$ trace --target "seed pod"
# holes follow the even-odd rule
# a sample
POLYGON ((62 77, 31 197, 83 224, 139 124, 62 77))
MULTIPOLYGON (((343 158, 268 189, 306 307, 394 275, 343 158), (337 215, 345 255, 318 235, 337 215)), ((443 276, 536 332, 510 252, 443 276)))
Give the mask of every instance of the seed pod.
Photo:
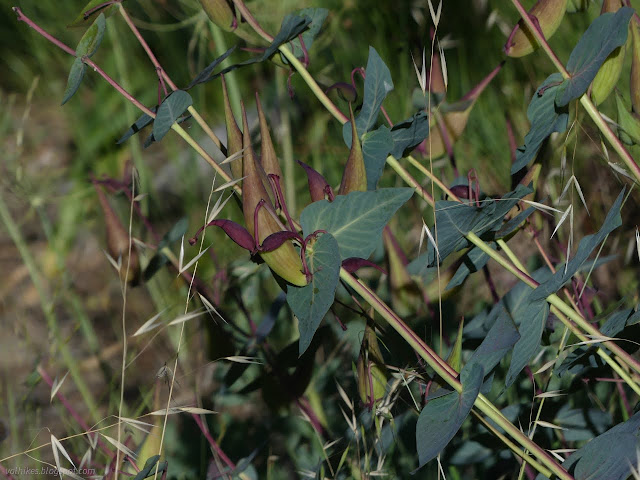
POLYGON ((104 193, 98 185, 94 185, 97 193, 98 197, 104 215, 107 237, 107 249, 112 258, 117 261, 121 259, 119 275, 122 281, 126 281, 130 284, 134 286, 138 284, 140 277, 141 270, 138 252, 134 243, 129 241, 129 234, 120 221, 115 212, 109 203, 104 193), (131 250, 131 255, 129 258, 129 246, 131 250))
MULTIPOLYGON (((610 95, 618 81, 623 67, 626 50, 626 44, 615 49, 606 59, 598 71, 591 85, 591 98, 595 105, 599 105, 610 95)), ((615 12, 623 6, 620 0, 604 0, 601 12, 601 14, 615 12)))
MULTIPOLYGON (((225 116, 225 124, 227 132, 227 155, 231 156, 241 151, 243 147, 243 135, 238 126, 232 111, 225 80, 224 75, 221 75, 222 82, 225 116)), ((231 170, 234 178, 241 178, 243 170, 243 159, 241 157, 231 162, 231 170)))
POLYGON ((358 389, 361 400, 371 411, 375 406, 385 395, 387 381, 385 364, 379 347, 374 329, 368 323, 365 328, 364 337, 362 342, 359 356, 356 365, 356 369, 358 380, 358 389))
POLYGON ((629 145, 640 144, 640 117, 638 114, 629 112, 626 107, 620 95, 616 93, 616 101, 618 117, 618 137, 625 143, 629 145))
POLYGON ((202 7, 211 21, 219 27, 228 32, 233 31, 234 27, 234 13, 230 2, 226 0, 199 0, 202 7))
POLYGON ((298 164, 305 169, 308 179, 308 185, 312 202, 313 202, 325 199, 325 194, 331 191, 331 189, 325 178, 319 173, 311 167, 302 162, 297 160, 298 164))
POLYGON ((640 24, 633 18, 630 23, 630 27, 632 35, 632 61, 630 83, 631 102, 633 107, 633 111, 637 114, 640 114, 640 24))
MULTIPOLYGON (((537 2, 527 14, 536 17, 541 30, 547 40, 552 37, 559 26, 564 16, 567 6, 568 0, 538 0, 537 2)), ((521 57, 530 54, 540 46, 533 34, 522 18, 514 28, 504 48, 506 54, 511 57, 521 57)))
POLYGON ((270 134, 265 114, 262 108, 258 93, 256 91, 256 103, 258 112, 261 136, 261 163, 264 170, 267 175, 272 174, 278 175, 282 182, 283 176, 270 134))
POLYGON ((479 96, 502 67, 503 62, 497 67, 477 85, 463 97, 458 101, 452 104, 442 106, 441 111, 445 113, 436 117, 437 126, 431 127, 430 137, 425 140, 425 156, 430 156, 435 159, 447 153, 447 143, 452 147, 457 140, 462 134, 468 121, 469 116, 474 105, 479 96))
POLYGON ((350 118, 352 129, 352 143, 347 163, 344 170, 339 191, 339 195, 345 195, 353 191, 367 191, 367 179, 364 159, 352 109, 350 103, 350 118))
MULTIPOLYGON (((258 163, 252 147, 244 105, 242 104, 244 139, 243 186, 243 212, 247 229, 252 236, 256 238, 256 226, 258 231, 258 240, 260 244, 270 235, 285 229, 268 210, 273 211, 273 207, 263 183, 261 174, 262 166, 258 163), (259 209, 257 217, 257 225, 254 223, 256 208, 261 201, 265 202, 265 206, 259 209)), ((307 285, 306 277, 302 270, 302 264, 300 256, 290 241, 287 241, 273 251, 261 253, 261 257, 275 273, 291 284, 299 286, 307 285)))

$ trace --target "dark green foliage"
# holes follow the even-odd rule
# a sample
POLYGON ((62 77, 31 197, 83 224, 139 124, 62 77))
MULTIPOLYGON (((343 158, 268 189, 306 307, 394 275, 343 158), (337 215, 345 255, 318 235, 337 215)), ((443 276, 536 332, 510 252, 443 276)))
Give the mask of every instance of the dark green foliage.
POLYGON ((232 53, 233 48, 228 50, 221 56, 217 58, 201 72, 200 72, 185 89, 189 89, 198 84, 210 81, 224 74, 245 66, 265 61, 275 54, 279 47, 285 43, 294 39, 306 29, 310 24, 312 20, 307 16, 301 17, 297 15, 290 14, 283 19, 281 28, 271 44, 267 46, 261 55, 254 57, 242 62, 234 64, 213 75, 213 70, 228 56, 232 53))
POLYGON ((365 192, 352 192, 344 196, 338 195, 332 203, 325 200, 314 202, 303 210, 300 219, 305 237, 318 230, 326 230, 337 240, 340 250, 340 260, 353 257, 368 258, 377 246, 383 229, 393 215, 413 194, 413 190, 409 188, 386 188, 365 192))
POLYGON ((319 239, 306 251, 308 267, 313 275, 310 283, 303 287, 287 286, 287 302, 298 319, 300 336, 299 347, 299 355, 303 354, 309 346, 320 323, 333 303, 335 292, 338 283, 341 260, 339 255, 338 242, 331 234, 320 234, 319 239))
POLYGON ((81 58, 76 58, 73 63, 68 78, 67 85, 61 105, 63 105, 75 94, 81 83, 84 77, 87 66, 82 60, 81 58))
POLYGON ((535 92, 528 108, 527 117, 531 123, 531 127, 524 140, 524 145, 517 148, 516 159, 511 168, 511 174, 516 173, 527 165, 536 155, 544 140, 554 132, 564 132, 568 124, 568 109, 564 107, 558 107, 555 102, 556 95, 563 80, 562 74, 554 73, 549 76, 535 92))
MULTIPOLYGON (((305 8, 295 12, 296 16, 309 18, 311 22, 309 26, 301 35, 306 50, 309 51, 316 36, 319 34, 323 24, 329 12, 326 8, 305 8)), ((289 43, 296 57, 302 59, 304 54, 299 38, 295 38, 289 43)), ((282 60, 286 63, 286 58, 282 56, 282 60)))
POLYGON ((384 166, 388 155, 393 144, 393 139, 389 130, 386 126, 382 125, 377 129, 373 131, 365 133, 362 137, 362 149, 365 165, 367 181, 367 186, 368 190, 376 190, 378 181, 382 175, 384 166))
POLYGON ((476 363, 472 363, 464 368, 460 376, 462 387, 462 393, 452 392, 438 398, 430 400, 420 413, 416 429, 416 442, 418 450, 419 466, 423 466, 439 454, 454 436, 468 415, 480 391, 482 384, 484 373, 482 366, 476 363))
POLYGON ((627 39, 629 21, 634 12, 632 8, 624 7, 613 13, 605 13, 596 18, 586 31, 572 52, 567 64, 566 68, 570 75, 568 79, 563 81, 556 93, 555 103, 559 107, 566 106, 569 102, 582 96, 587 90, 603 63, 614 50, 625 43, 627 39))
MULTIPOLYGON (((593 480, 597 479, 622 480, 628 478, 630 467, 636 469, 638 464, 636 451, 640 446, 638 436, 640 428, 640 412, 635 415, 625 422, 617 425, 601 435, 593 439, 582 448, 571 454, 563 464, 563 467, 573 474, 575 480, 593 480)), ((540 474, 536 478, 536 480, 547 478, 540 474)))
POLYGON ((157 111, 156 117, 153 123, 153 136, 154 140, 159 141, 164 137, 171 127, 193 102, 191 96, 186 92, 178 89, 167 96, 160 105, 157 111))
MULTIPOLYGON (((366 75, 364 87, 364 96, 362 108, 355 120, 358 134, 361 137, 373 127, 376 123, 382 103, 387 95, 394 87, 390 72, 388 68, 375 49, 370 46, 368 60, 366 68, 366 75)), ((350 149, 351 145, 351 125, 348 121, 343 127, 343 137, 345 142, 350 149)))
POLYGON ((428 137, 430 130, 428 116, 426 113, 421 111, 412 117, 401 122, 396 123, 391 130, 393 141, 393 148, 390 153, 395 157, 399 158, 403 157, 407 153, 418 145, 428 137))
POLYGON ((151 457, 146 460, 143 468, 138 472, 134 478, 134 480, 142 480, 155 475, 156 471, 161 475, 167 468, 167 462, 165 461, 160 463, 160 465, 156 467, 156 465, 160 459, 160 455, 156 455, 151 457))

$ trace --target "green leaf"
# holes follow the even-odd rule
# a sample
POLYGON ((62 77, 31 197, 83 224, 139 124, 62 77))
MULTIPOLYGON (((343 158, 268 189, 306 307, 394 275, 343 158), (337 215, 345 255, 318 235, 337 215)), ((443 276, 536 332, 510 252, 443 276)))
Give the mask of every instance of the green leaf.
POLYGON ((410 118, 396 124, 392 127, 391 132, 393 138, 394 144, 391 154, 396 158, 402 158, 407 153, 411 151, 429 136, 430 129, 428 115, 422 111, 410 118))
POLYGON ((217 66, 221 63, 235 50, 236 46, 233 46, 224 53, 218 57, 200 72, 190 83, 184 90, 187 90, 198 84, 211 80, 216 77, 210 78, 213 71, 217 66))
POLYGON ((628 23, 635 10, 629 7, 623 7, 614 13, 605 13, 596 18, 588 28, 572 52, 566 66, 570 76, 557 91, 555 101, 558 107, 566 106, 569 102, 582 96, 587 90, 602 65, 611 52, 625 43, 628 35, 628 23))
MULTIPOLYGON (((601 364, 601 360, 597 353, 598 346, 592 345, 584 345, 578 347, 570 353, 560 365, 556 367, 555 371, 559 377, 563 376, 566 372, 573 374, 579 374, 589 367, 597 367, 601 364)), ((615 337, 627 326, 634 325, 640 322, 640 311, 636 312, 632 308, 620 311, 614 312, 600 329, 601 333, 606 336, 615 337)))
POLYGON ((86 56, 91 57, 97 50, 102 40, 106 25, 105 15, 102 12, 84 34, 77 46, 76 51, 76 57, 81 57, 86 56))
MULTIPOLYGON (((156 465, 159 459, 160 459, 160 455, 156 455, 147 459, 145 463, 143 468, 137 473, 133 480, 142 480, 147 478, 155 474, 156 470, 156 465)), ((157 468, 159 472, 164 472, 168 466, 166 461, 161 463, 157 468)))
POLYGON ((364 134, 362 138, 362 150, 364 158, 367 181, 367 190, 376 190, 378 182, 382 174, 386 159, 393 145, 393 139, 389 130, 386 126, 382 125, 376 130, 364 134))
POLYGON ((281 45, 294 39, 306 29, 311 22, 311 18, 288 14, 283 20, 281 28, 271 44, 267 46, 261 55, 249 59, 243 62, 237 63, 225 68, 216 74, 212 74, 215 67, 231 53, 232 49, 228 50, 223 56, 218 58, 201 72, 195 78, 185 89, 189 89, 195 85, 213 80, 221 75, 242 67, 267 60, 276 52, 281 45))
MULTIPOLYGON (((358 133, 360 137, 374 126, 377 120, 382 103, 386 96, 394 87, 389 69, 374 48, 370 46, 365 79, 363 104, 359 114, 355 121, 358 133)), ((343 127, 343 137, 345 142, 350 149, 351 145, 351 123, 347 122, 343 127)))
POLYGON ((345 196, 341 195, 336 196, 333 202, 321 200, 308 205, 301 214, 300 220, 305 236, 318 230, 325 230, 335 237, 339 246, 341 260, 352 257, 368 258, 375 249, 380 241, 382 230, 399 207, 403 205, 413 194, 413 188, 385 188, 372 191, 362 192, 352 192, 345 196))
MULTIPOLYGON (((309 51, 315 38, 318 34, 328 14, 328 10, 325 8, 305 8, 296 12, 296 15, 303 17, 308 17, 311 21, 309 28, 301 34, 306 50, 309 51)), ((291 42, 292 51, 297 58, 303 58, 304 54, 300 42, 299 38, 294 38, 291 42)), ((283 58, 284 63, 288 63, 284 57, 283 58)))
MULTIPOLYGON (((640 447, 640 441, 637 436, 640 428, 640 413, 636 413, 627 421, 617 425, 592 440, 583 447, 570 455, 561 466, 574 475, 575 480, 597 480, 601 479, 614 480, 624 480, 630 476, 632 468, 636 469, 638 465, 638 458, 635 451, 640 447)), ((541 480, 548 478, 539 473, 535 480, 541 480)))
MULTIPOLYGON (((436 206, 436 213, 437 235, 433 235, 438 240, 439 258, 441 264, 451 253, 471 246, 465 237, 470 231, 480 236, 492 230, 497 230, 501 227, 504 217, 519 200, 532 191, 528 188, 518 184, 515 190, 506 194, 497 201, 493 199, 482 202, 480 207, 453 201, 437 201, 436 206)), ((436 253, 433 245, 429 242, 426 253, 421 256, 423 261, 427 261, 429 266, 435 265, 436 259, 436 253)))
POLYGON ((520 337, 514 347, 510 365, 507 374, 505 382, 505 389, 512 385, 518 375, 535 355, 538 351, 540 346, 542 335, 549 313, 549 305, 544 298, 536 301, 531 301, 530 296, 525 298, 520 307, 511 313, 514 320, 519 326, 519 333, 520 337))
MULTIPOLYGON (((485 253, 477 247, 474 247, 466 253, 462 258, 462 262, 447 285, 445 291, 453 288, 462 284, 467 277, 472 273, 474 273, 482 269, 488 262, 490 258, 488 254, 485 253)), ((494 250, 496 249, 496 245, 492 243, 487 244, 494 250)))
POLYGON ((182 90, 178 90, 173 92, 163 100, 158 109, 156 118, 153 124, 153 137, 156 141, 160 141, 171 128, 172 125, 192 103, 192 98, 188 93, 182 90))
POLYGON ((76 58, 73 63, 68 78, 67 85, 61 105, 63 105, 75 94, 79 87, 81 83, 85 73, 87 66, 83 62, 81 58, 76 58))
POLYGON ((298 319, 300 336, 299 347, 299 355, 303 354, 309 346, 320 323, 333 303, 336 289, 338 282, 341 262, 336 239, 330 234, 320 234, 318 240, 307 248, 306 255, 308 266, 313 275, 311 282, 303 287, 287 285, 287 301, 293 312, 298 319))
POLYGON ((600 231, 595 234, 584 237, 580 242, 576 254, 569 262, 566 270, 562 267, 558 267, 556 273, 543 280, 534 291, 523 285, 516 285, 519 293, 504 301, 505 306, 519 327, 520 339, 514 348, 511 363, 505 383, 505 389, 513 383, 520 372, 537 352, 539 348, 542 334, 549 311, 549 307, 546 298, 560 289, 575 273, 583 268, 590 254, 604 239, 607 235, 621 224, 620 209, 624 194, 624 189, 619 195, 609 212, 600 231))
POLYGON ((561 73, 554 73, 548 77, 536 91, 528 107, 527 116, 531 124, 530 130, 525 137, 523 146, 518 147, 516 154, 516 159, 511 168, 511 173, 514 174, 526 166, 534 158, 545 139, 554 132, 564 132, 568 124, 568 109, 558 107, 555 101, 556 93, 563 80, 561 73))
POLYGON ((420 468, 439 454, 455 435, 470 412, 482 385, 484 370, 479 364, 475 363, 465 367, 461 373, 460 378, 462 385, 462 393, 452 392, 441 397, 430 400, 420 413, 416 429, 416 442, 420 468))
POLYGON ((479 364, 482 368, 487 375, 500 361, 514 345, 520 339, 520 335, 511 317, 501 308, 500 313, 482 342, 468 361, 467 365, 474 363, 479 364))
POLYGON ((565 273, 565 268, 558 268, 555 274, 549 279, 536 288, 531 297, 531 301, 541 300, 558 291, 585 263, 592 252, 606 237, 610 233, 622 224, 620 212, 621 206, 624 196, 625 190, 623 189, 617 198, 607 215, 601 228, 596 234, 585 236, 579 243, 575 256, 569 261, 565 273))
POLYGON ((587 441, 605 432, 613 423, 611 414, 598 408, 569 408, 569 404, 565 403, 560 409, 553 419, 553 423, 567 429, 563 433, 564 441, 587 441))
POLYGON ((104 5, 106 2, 103 0, 90 0, 82 9, 78 15, 71 24, 68 25, 69 28, 80 27, 87 24, 98 15, 103 14, 107 16, 111 16, 117 7, 116 3, 109 5, 104 5), (88 12, 103 4, 103 8, 98 8, 85 18, 85 13, 88 12))
MULTIPOLYGON (((123 135, 117 142, 117 144, 121 144, 135 134, 153 122, 154 118, 144 113, 134 122, 134 123, 123 135)), ((151 110, 155 113, 157 112, 158 106, 154 106, 151 110)))

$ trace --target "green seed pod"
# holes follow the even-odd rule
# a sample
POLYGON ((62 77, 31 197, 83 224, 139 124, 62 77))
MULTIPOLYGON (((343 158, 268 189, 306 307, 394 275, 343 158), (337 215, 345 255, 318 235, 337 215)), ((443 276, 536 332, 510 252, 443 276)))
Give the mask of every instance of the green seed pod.
POLYGON ((234 30, 234 13, 231 4, 226 0, 199 0, 202 7, 211 21, 216 25, 225 31, 230 32, 234 30))
POLYGON ((630 83, 631 102, 633 107, 633 111, 637 114, 640 114, 640 25, 633 18, 630 23, 630 27, 632 35, 632 61, 630 83))
POLYGON ((640 144, 640 115, 628 111, 621 96, 616 93, 616 100, 618 119, 618 137, 625 143, 629 145, 640 144))
POLYGON ((360 395, 361 401, 371 409, 375 407, 385 395, 387 382, 386 369, 378 343, 374 329, 367 323, 365 330, 360 352, 356 365, 356 369, 358 384, 358 390, 360 395))
MULTIPOLYGON (((225 124, 227 132, 227 155, 230 156, 235 154, 241 151, 243 147, 243 136, 237 124, 234 116, 231 107, 225 80, 223 75, 221 75, 222 81, 225 116, 225 124)), ((243 162, 242 157, 231 162, 231 169, 233 177, 237 179, 242 176, 243 168, 242 163, 243 162)))
POLYGON ((350 152, 347 163, 344 170, 338 194, 345 195, 353 191, 367 191, 367 177, 361 145, 358 135, 353 112, 350 103, 350 118, 352 129, 352 143, 350 152))
MULTIPOLYGON (((599 105, 610 95, 618 81, 623 68, 626 49, 626 45, 622 45, 611 52, 598 71, 591 85, 591 98, 595 105, 599 105)), ((601 14, 615 12, 623 6, 620 0, 604 0, 601 12, 601 14)))
MULTIPOLYGON (((244 138, 243 185, 243 213, 247 229, 252 236, 256 238, 255 212, 258 205, 263 199, 266 205, 259 209, 257 217, 258 240, 260 244, 270 235, 285 229, 268 210, 269 207, 273 212, 273 206, 262 180, 264 172, 252 148, 249 130, 244 104, 242 104, 244 138)), ((276 274, 286 281, 294 285, 303 286, 307 284, 306 276, 303 272, 301 257, 290 241, 286 241, 281 246, 270 252, 264 252, 260 254, 262 258, 276 274)))
MULTIPOLYGON (((536 18, 546 40, 550 39, 561 23, 567 8, 568 0, 539 0, 527 14, 536 18)), ((521 57, 530 54, 540 46, 532 32, 522 19, 521 19, 513 30, 505 47, 505 53, 511 57, 521 57)))

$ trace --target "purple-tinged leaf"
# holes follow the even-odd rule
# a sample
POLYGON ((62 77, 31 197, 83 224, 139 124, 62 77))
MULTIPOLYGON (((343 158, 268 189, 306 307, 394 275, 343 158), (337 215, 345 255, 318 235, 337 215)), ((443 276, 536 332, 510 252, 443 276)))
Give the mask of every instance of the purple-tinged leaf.
POLYGON ((254 239, 246 229, 240 225, 232 221, 223 219, 216 219, 199 229, 195 236, 188 241, 193 246, 196 242, 200 233, 207 227, 212 226, 216 226, 222 229, 226 233, 228 237, 241 247, 251 252, 253 252, 255 248, 255 243, 254 239))
POLYGON ((278 248, 285 242, 292 239, 296 238, 300 238, 299 234, 295 232, 289 231, 281 231, 272 234, 265 238, 262 244, 259 249, 262 252, 269 252, 274 250, 278 248))

